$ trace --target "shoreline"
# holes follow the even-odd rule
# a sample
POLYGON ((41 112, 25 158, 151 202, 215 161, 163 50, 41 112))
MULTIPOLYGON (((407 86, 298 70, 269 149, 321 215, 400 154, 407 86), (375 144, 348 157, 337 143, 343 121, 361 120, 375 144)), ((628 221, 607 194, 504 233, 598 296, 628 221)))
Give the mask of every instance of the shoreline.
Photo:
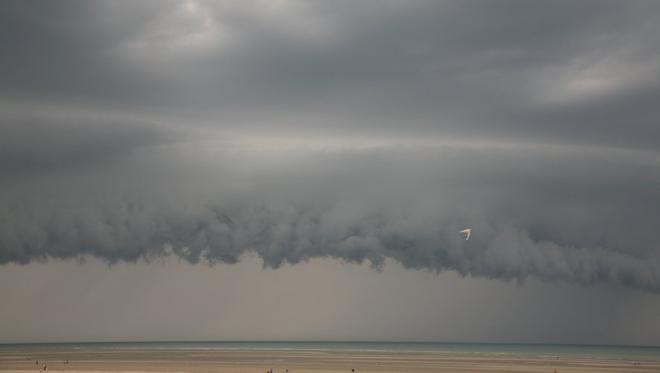
POLYGON ((442 342, 359 342, 319 341, 210 341, 167 341, 165 342, 68 342, 0 343, 0 354, 13 351, 26 354, 33 353, 45 354, 43 353, 106 352, 151 352, 155 353, 168 352, 255 352, 259 353, 292 352, 333 352, 350 354, 355 353, 424 354, 431 353, 441 355, 477 357, 548 358, 562 358, 613 360, 660 360, 660 347, 652 346, 568 344, 544 344, 498 343, 442 342))
POLYGON ((182 372, 195 373, 232 372, 240 373, 261 372, 273 369, 275 373, 285 373, 287 368, 290 373, 328 373, 357 371, 402 373, 451 372, 550 372, 645 372, 660 371, 660 356, 654 359, 642 359, 635 357, 617 359, 582 356, 516 356, 505 354, 477 354, 429 351, 422 352, 358 351, 266 350, 183 350, 167 349, 163 350, 147 349, 89 349, 46 350, 42 349, 0 349, 0 372, 9 373, 43 372, 41 364, 46 363, 50 372, 182 372))

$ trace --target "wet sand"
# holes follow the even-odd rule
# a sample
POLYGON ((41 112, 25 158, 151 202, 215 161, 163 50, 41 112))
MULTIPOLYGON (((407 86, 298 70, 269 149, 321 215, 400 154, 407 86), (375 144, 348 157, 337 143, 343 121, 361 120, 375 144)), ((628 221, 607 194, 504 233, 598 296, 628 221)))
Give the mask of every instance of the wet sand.
POLYGON ((411 372, 573 372, 660 372, 660 358, 639 360, 622 358, 573 357, 561 356, 525 356, 486 354, 432 352, 332 351, 286 350, 250 350, 120 349, 42 350, 28 348, 24 350, 0 350, 0 373, 42 372, 43 362, 47 364, 49 373, 70 372, 179 372, 202 373, 220 372, 231 373, 265 372, 270 369, 275 373, 285 373, 285 368, 291 373, 348 373, 353 369, 357 372, 411 372), (34 363, 37 358, 40 365, 34 363))

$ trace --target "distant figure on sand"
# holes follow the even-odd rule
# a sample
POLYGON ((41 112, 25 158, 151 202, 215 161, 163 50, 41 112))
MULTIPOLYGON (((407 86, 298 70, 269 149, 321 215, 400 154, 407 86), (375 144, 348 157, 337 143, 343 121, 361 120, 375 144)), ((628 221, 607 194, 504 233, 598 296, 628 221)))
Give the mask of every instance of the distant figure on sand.
POLYGON ((45 363, 43 366, 43 371, 47 371, 47 366, 45 363))

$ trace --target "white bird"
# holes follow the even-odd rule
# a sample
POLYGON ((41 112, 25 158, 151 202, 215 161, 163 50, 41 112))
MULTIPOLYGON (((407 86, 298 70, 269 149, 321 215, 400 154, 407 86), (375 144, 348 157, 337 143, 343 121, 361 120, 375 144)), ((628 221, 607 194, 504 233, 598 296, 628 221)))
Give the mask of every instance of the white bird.
POLYGON ((465 234, 465 238, 466 242, 470 238, 472 230, 471 228, 466 228, 468 229, 461 230, 459 233, 465 234))

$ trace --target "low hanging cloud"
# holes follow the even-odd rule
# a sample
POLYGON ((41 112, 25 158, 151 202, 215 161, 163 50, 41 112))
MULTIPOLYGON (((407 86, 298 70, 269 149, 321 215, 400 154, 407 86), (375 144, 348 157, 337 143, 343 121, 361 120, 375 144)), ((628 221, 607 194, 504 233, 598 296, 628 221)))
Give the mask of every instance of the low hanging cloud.
POLYGON ((528 277, 584 284, 613 284, 660 292, 660 260, 654 223, 660 219, 660 209, 647 202, 660 199, 657 158, 648 153, 584 147, 559 147, 506 144, 467 147, 450 143, 412 147, 395 145, 362 148, 310 149, 260 147, 199 139, 195 142, 142 146, 127 157, 118 156, 95 167, 80 167, 64 175, 40 174, 4 182, 0 210, 0 263, 29 263, 35 260, 99 257, 109 262, 149 260, 173 254, 191 263, 237 263, 245 253, 256 253, 268 268, 294 264, 322 256, 358 263, 367 261, 377 268, 387 259, 394 259, 408 268, 436 271, 453 270, 463 275, 522 281, 528 277), (472 226, 474 235, 466 242, 457 231, 472 226))
POLYGON ((247 3, 190 0, 158 2, 5 1, 0 8, 0 263, 28 263, 37 260, 100 257, 111 263, 176 255, 191 263, 235 263, 246 253, 256 253, 268 268, 324 256, 379 266, 389 258, 410 268, 520 281, 528 277, 585 284, 610 284, 660 292, 660 266, 657 225, 660 220, 659 107, 660 10, 657 2, 559 1, 547 4, 525 1, 437 1, 365 2, 288 1, 247 3), (474 228, 469 242, 460 238, 459 229, 474 228))

